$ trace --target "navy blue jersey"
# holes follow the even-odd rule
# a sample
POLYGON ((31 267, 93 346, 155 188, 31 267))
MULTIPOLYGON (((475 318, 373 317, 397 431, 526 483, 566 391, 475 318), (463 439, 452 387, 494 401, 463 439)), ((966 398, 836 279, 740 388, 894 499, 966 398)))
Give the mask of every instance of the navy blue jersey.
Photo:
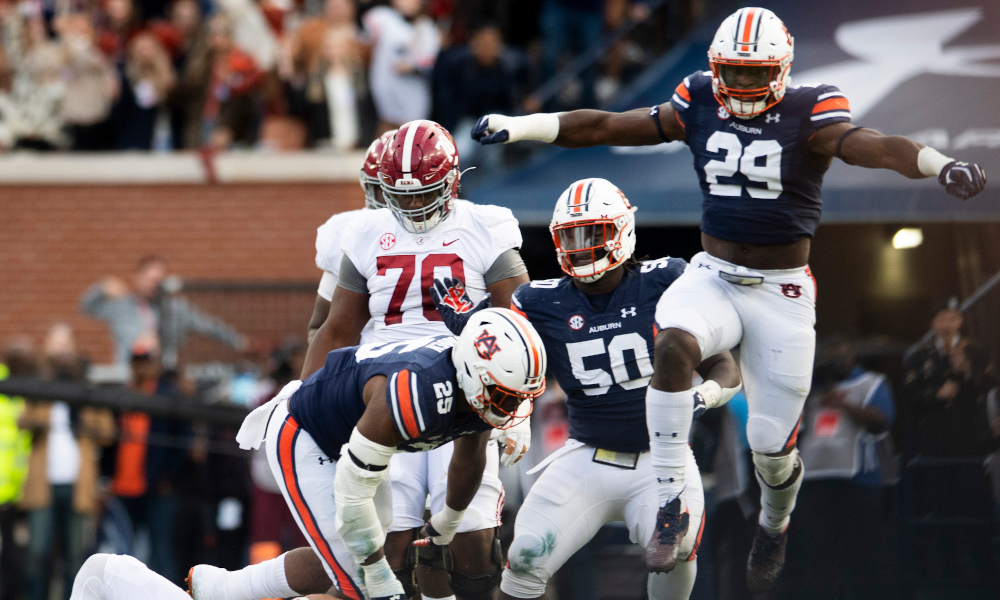
POLYGON ((397 448, 403 451, 414 452, 432 449, 463 435, 491 430, 490 426, 474 412, 456 414, 454 398, 458 388, 450 352, 456 338, 449 336, 435 336, 400 342, 379 343, 339 349, 329 353, 323 367, 307 379, 289 401, 289 411, 301 427, 307 431, 326 454, 336 460, 365 409, 362 393, 365 385, 373 377, 380 375, 387 377, 386 398, 397 430, 403 441, 397 448))
POLYGON ((653 372, 654 316, 656 304, 667 287, 682 274, 687 264, 683 259, 664 258, 645 262, 638 269, 627 272, 613 293, 605 310, 597 311, 569 277, 531 282, 520 286, 512 297, 512 307, 526 317, 540 334, 546 347, 549 369, 568 396, 569 437, 593 446, 616 451, 637 452, 649 450, 649 444, 645 417, 645 399, 646 387, 653 372))
POLYGON ((738 242, 761 244, 789 243, 814 235, 822 210, 821 187, 827 163, 807 152, 807 142, 817 129, 831 124, 851 121, 848 101, 836 87, 822 84, 790 87, 776 105, 749 120, 732 117, 713 95, 711 72, 697 72, 686 77, 670 100, 686 131, 686 142, 691 149, 704 196, 701 230, 717 238, 738 242))

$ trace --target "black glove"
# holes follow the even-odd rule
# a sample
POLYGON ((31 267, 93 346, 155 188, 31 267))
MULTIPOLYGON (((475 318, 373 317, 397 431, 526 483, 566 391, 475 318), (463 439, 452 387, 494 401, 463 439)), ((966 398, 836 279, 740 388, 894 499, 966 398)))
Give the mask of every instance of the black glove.
POLYGON ((947 193, 965 200, 969 199, 983 190, 987 181, 985 173, 978 164, 955 160, 949 163, 943 168, 938 177, 939 181, 946 189, 947 193))
POLYGON ((491 306, 489 293, 479 304, 474 304, 468 295, 464 284, 458 279, 450 278, 436 279, 430 290, 431 296, 447 328, 455 335, 459 335, 472 314, 478 311, 491 306))
POLYGON ((471 133, 472 139, 486 145, 506 142, 509 138, 509 131, 506 129, 502 129, 493 133, 488 132, 489 122, 489 115, 480 118, 471 133))

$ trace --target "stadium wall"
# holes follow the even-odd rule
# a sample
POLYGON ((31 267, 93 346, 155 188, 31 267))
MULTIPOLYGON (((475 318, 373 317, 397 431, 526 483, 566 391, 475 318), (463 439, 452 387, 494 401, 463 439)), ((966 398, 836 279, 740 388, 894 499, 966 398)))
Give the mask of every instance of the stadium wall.
MULTIPOLYGON (((216 170, 227 183, 196 183, 207 179, 205 170, 190 172, 190 167, 142 162, 132 164, 130 185, 114 185, 130 176, 111 156, 89 165, 67 158, 42 164, 23 160, 19 176, 24 185, 0 185, 0 221, 4 230, 3 259, 0 263, 0 345, 17 336, 28 335, 38 344, 51 324, 66 320, 76 329, 81 348, 97 362, 110 360, 112 343, 102 322, 81 315, 78 300, 88 286, 108 275, 128 278, 137 260, 148 253, 163 254, 169 262, 170 272, 189 280, 266 281, 318 281, 319 273, 314 264, 315 229, 333 213, 363 206, 363 195, 357 182, 357 166, 362 160, 352 155, 328 161, 321 171, 289 162, 293 176, 277 182, 258 181, 268 172, 282 171, 279 158, 271 157, 268 166, 231 163, 216 170), (34 171, 50 173, 58 186, 31 179, 34 171), (134 173, 144 170, 146 183, 134 173), (74 178, 66 174, 75 169, 81 173, 74 178), (169 185, 171 179, 190 182, 169 185)), ((5 160, 2 170, 10 171, 15 160, 5 160)), ((3 182, 13 180, 4 173, 3 182)), ((302 315, 304 328, 308 313, 302 315)))

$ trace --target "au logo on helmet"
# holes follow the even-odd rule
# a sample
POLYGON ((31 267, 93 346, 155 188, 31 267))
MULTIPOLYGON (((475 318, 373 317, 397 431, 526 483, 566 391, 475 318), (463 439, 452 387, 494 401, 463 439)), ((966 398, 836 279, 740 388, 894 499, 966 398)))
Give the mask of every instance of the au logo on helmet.
POLYGON ((485 328, 482 333, 474 340, 474 346, 479 356, 485 360, 490 360, 501 349, 497 343, 497 336, 489 334, 485 328))

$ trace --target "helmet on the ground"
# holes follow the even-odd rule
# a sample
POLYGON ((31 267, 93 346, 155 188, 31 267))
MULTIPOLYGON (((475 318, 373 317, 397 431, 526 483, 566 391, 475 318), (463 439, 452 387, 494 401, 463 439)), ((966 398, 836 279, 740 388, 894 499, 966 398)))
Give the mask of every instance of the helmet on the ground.
POLYGON ((761 113, 779 102, 790 85, 790 68, 793 57, 793 39, 784 24, 772 11, 758 7, 741 8, 725 19, 716 32, 708 52, 709 61, 713 76, 713 92, 720 103, 733 115, 740 118, 749 118, 761 113))
POLYGON ((527 320, 511 310, 502 308, 487 308, 473 314, 463 329, 452 349, 452 356, 457 375, 457 381, 470 405, 481 418, 495 428, 506 429, 520 422, 530 414, 534 400, 544 392, 547 359, 544 345, 538 333, 527 320))
POLYGON ((397 130, 392 130, 383 134, 371 143, 366 152, 364 162, 360 172, 360 183, 365 195, 365 204, 368 209, 386 208, 386 204, 383 198, 378 176, 380 160, 383 149, 397 130))
POLYGON ((593 282, 603 277, 604 273, 621 265, 633 255, 635 248, 635 209, 621 190, 605 179, 592 178, 578 181, 570 185, 559 198, 549 227, 556 250, 560 266, 565 273, 586 282, 593 282))
POLYGON ((412 233, 425 233, 443 221, 451 212, 459 181, 459 158, 455 143, 450 133, 439 124, 428 120, 416 120, 403 125, 389 141, 382 155, 379 170, 379 180, 387 206, 406 230, 412 233))

